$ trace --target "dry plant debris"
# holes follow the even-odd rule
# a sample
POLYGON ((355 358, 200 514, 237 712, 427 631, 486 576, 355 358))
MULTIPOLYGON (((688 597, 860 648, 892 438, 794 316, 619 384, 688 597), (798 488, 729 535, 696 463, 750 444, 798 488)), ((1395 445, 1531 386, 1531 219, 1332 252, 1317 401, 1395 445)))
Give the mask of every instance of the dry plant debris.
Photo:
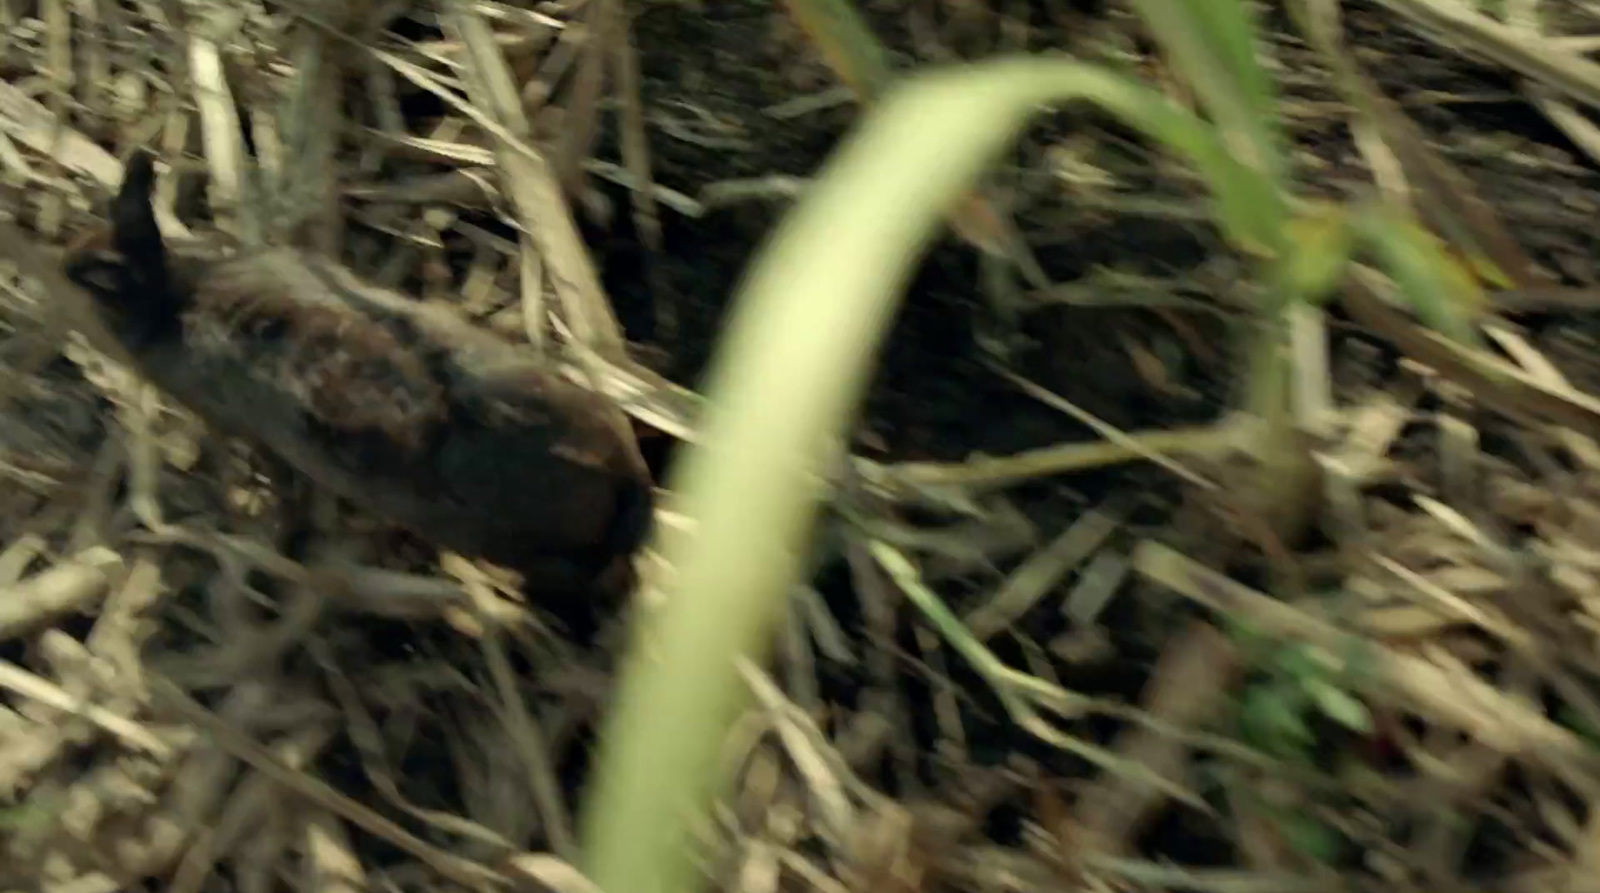
MULTIPOLYGON (((874 401, 818 548, 819 577, 795 595, 773 667, 740 667, 757 700, 723 751, 734 785, 698 841, 710 885, 726 890, 1589 890, 1600 866, 1600 363, 1596 363, 1600 138, 1595 4, 1507 2, 1503 19, 1454 0, 1305 3, 1334 29, 1309 42, 1272 6, 1267 21, 1307 191, 1343 196, 1374 188, 1408 199, 1432 226, 1468 233, 1508 276, 1479 352, 1448 346, 1387 303, 1383 281, 1358 278, 1333 315, 1305 315, 1295 336, 1317 471, 1314 542, 1284 542, 1216 484, 1247 424, 1195 415, 1230 362, 1215 327, 1242 312, 1237 260, 1218 247, 1189 174, 1094 120, 1055 121, 1030 134, 1021 162, 954 217, 968 240, 942 257, 1025 260, 1026 287, 957 279, 1012 321, 1039 316, 1047 360, 1026 365, 917 348, 970 303, 912 312, 905 365, 892 348, 881 393, 916 392, 919 407, 874 401), (1088 443, 1008 431, 984 456, 926 435, 954 426, 923 380, 963 387, 957 409, 1012 398, 1049 422, 1098 431, 1088 443)), ((141 144, 176 164, 152 202, 164 237, 208 251, 290 244, 336 258, 375 284, 456 310, 534 353, 562 350, 652 438, 694 439, 693 361, 715 334, 715 296, 852 111, 803 29, 781 8, 633 2, 10 2, 0 4, 0 891, 296 891, 549 889, 588 893, 572 830, 594 718, 606 708, 618 626, 576 642, 545 618, 537 593, 373 523, 218 433, 140 378, 60 264, 141 144), (597 257, 621 230, 638 246, 621 282, 597 257)), ((1131 60, 1181 97, 1118 4, 858 3, 894 50, 919 64, 1022 48, 1131 60)))

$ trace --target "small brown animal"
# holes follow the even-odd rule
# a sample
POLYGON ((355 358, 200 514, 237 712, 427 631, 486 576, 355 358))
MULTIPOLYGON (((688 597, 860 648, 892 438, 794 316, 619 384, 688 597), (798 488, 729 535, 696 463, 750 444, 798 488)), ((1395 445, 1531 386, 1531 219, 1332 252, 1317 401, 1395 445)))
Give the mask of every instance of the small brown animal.
POLYGON ((169 251, 158 230, 151 202, 153 159, 143 149, 132 157, 110 209, 110 246, 89 244, 68 254, 64 272, 93 296, 100 315, 147 379, 225 434, 255 443, 324 488, 441 546, 521 571, 534 594, 591 592, 602 578, 613 590, 649 527, 653 504, 650 475, 625 415, 606 398, 563 377, 548 364, 452 312, 362 283, 350 272, 323 259, 285 248, 254 249, 221 259, 169 251))

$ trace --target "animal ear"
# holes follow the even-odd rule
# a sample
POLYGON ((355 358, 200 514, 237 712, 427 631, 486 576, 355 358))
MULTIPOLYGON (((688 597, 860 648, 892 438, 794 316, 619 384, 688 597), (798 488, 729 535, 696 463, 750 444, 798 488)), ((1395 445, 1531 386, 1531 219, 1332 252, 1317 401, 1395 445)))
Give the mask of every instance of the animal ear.
POLYGON ((140 148, 135 150, 127 162, 119 191, 111 203, 110 215, 113 231, 113 243, 129 264, 147 264, 164 258, 164 250, 151 199, 155 176, 152 154, 147 150, 140 148))
POLYGON ((86 251, 71 259, 64 267, 65 274, 69 280, 99 297, 111 297, 120 294, 127 279, 126 266, 123 258, 118 252, 106 250, 86 251))

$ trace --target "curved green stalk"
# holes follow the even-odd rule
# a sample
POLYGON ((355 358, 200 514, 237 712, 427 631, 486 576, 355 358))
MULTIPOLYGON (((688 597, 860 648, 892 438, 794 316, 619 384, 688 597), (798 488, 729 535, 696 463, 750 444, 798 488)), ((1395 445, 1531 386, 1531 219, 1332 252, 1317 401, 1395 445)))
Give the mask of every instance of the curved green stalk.
POLYGON ((688 828, 720 786, 717 752, 724 734, 748 699, 735 667, 736 658, 762 659, 790 588, 801 572, 801 558, 823 488, 823 472, 852 421, 903 288, 948 210, 1045 102, 1091 100, 1191 159, 1214 186, 1224 226, 1238 239, 1271 246, 1280 239, 1283 199, 1265 178, 1234 161, 1207 125, 1150 89, 1095 67, 1064 59, 1017 58, 915 76, 892 88, 829 160, 813 187, 768 240, 743 281, 709 378, 701 441, 683 454, 667 481, 693 532, 658 529, 655 547, 674 569, 662 586, 666 604, 641 618, 600 743, 594 780, 583 815, 584 870, 607 893, 683 893, 696 887, 688 828))

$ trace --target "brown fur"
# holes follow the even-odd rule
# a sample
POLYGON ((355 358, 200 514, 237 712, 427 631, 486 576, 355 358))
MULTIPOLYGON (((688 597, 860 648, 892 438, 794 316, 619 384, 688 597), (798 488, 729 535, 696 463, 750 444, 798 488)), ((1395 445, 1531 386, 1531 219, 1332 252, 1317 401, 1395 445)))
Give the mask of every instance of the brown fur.
POLYGON ((625 593, 627 559, 648 529, 652 502, 650 475, 625 416, 614 404, 457 314, 371 285, 334 263, 288 249, 256 250, 226 258, 199 245, 149 247, 154 217, 141 217, 136 177, 121 192, 119 242, 95 231, 74 245, 68 262, 105 314, 120 324, 119 337, 150 380, 229 434, 249 439, 326 488, 439 544, 518 569, 548 598, 566 594, 609 599, 625 593))
POLYGON ((415 451, 427 446, 436 427, 449 418, 445 392, 412 348, 402 343, 391 329, 342 303, 310 299, 287 292, 293 286, 256 258, 223 262, 207 268, 196 281, 192 306, 183 319, 187 338, 197 349, 235 352, 259 365, 261 375, 275 377, 279 385, 299 397, 310 416, 332 429, 347 431, 375 430, 415 451))

